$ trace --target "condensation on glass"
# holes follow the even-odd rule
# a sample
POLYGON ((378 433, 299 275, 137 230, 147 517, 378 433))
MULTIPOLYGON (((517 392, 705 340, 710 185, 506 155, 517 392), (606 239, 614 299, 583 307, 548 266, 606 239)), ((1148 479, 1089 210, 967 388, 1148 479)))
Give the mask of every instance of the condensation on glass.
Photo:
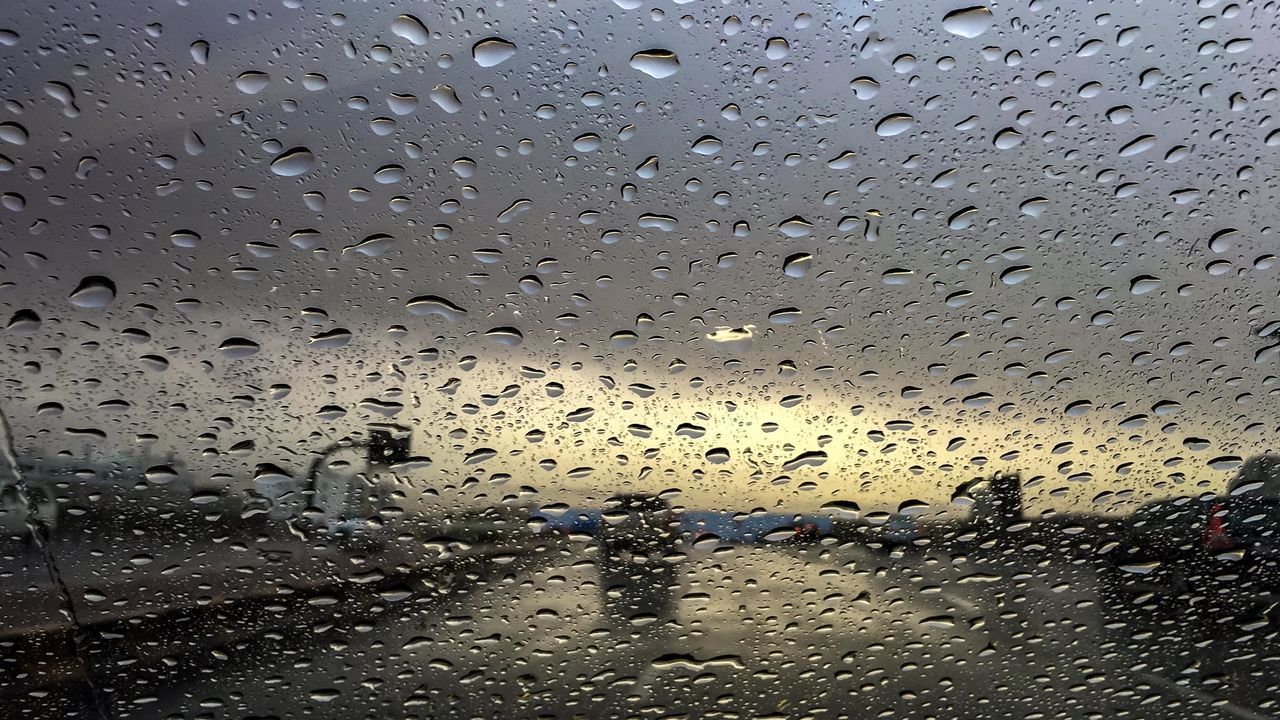
POLYGON ((1280 282, 1276 281, 1280 154, 1277 5, 1259 0, 1178 3, 752 2, 618 0, 460 4, 336 1, 55 3, 12 4, 0 28, 0 716, 11 718, 701 717, 744 718, 1258 718, 1280 714, 1280 540, 1280 282))

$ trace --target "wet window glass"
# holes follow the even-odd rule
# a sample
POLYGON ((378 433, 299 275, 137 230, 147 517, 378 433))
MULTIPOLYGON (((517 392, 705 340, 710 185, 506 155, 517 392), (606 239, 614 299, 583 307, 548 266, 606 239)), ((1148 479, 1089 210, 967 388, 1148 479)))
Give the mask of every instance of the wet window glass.
POLYGON ((1260 718, 1280 716, 1280 102, 1277 4, 1261 0, 1183 2, 547 0, 452 3, 317 0, 8 3, 0 33, 0 717, 192 720, 318 718, 1260 718))

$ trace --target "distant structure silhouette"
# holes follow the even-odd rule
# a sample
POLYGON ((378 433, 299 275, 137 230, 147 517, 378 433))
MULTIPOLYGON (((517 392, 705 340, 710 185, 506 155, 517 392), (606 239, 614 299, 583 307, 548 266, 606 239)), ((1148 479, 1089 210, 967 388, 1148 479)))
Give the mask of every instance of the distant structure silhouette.
POLYGON ((1021 474, 1016 473, 996 473, 989 477, 978 478, 961 485, 954 494, 955 498, 966 497, 970 504, 969 521, 971 525, 987 530, 1002 531, 1024 519, 1021 474))
POLYGON ((1272 454, 1254 455, 1244 462, 1228 486, 1228 494, 1235 495, 1249 493, 1272 498, 1280 497, 1280 455, 1272 454))

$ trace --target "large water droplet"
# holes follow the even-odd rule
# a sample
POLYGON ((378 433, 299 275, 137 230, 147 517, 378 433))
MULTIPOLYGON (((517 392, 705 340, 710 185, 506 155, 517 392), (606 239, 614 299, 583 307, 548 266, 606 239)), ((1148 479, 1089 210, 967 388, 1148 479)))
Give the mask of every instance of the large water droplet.
POLYGON ((1020 284, 1030 278, 1033 274, 1033 270, 1030 266, 1018 265, 1009 268, 1003 271, 999 276, 1002 283, 1012 286, 1020 284))
POLYGON ((1122 157, 1130 157, 1138 155, 1153 147, 1156 143, 1155 135, 1143 135, 1131 141, 1122 147, 1117 154, 1122 157))
POLYGON ((677 436, 681 436, 696 439, 703 437, 706 433, 706 428, 692 423, 685 422, 679 424, 674 433, 677 436))
POLYGON ((769 323, 780 325, 788 325, 798 323, 802 318, 802 311, 797 308, 791 307, 775 310, 769 313, 768 317, 769 323))
POLYGON ((968 206, 952 214, 948 220, 948 227, 953 230, 962 230, 970 228, 974 221, 974 217, 977 213, 977 208, 972 206, 968 206))
POLYGON ((467 313, 464 309, 446 299, 432 295, 414 297, 406 303, 406 309, 412 314, 417 316, 438 315, 452 322, 460 319, 467 313))
POLYGON ((1210 237, 1208 244, 1210 250, 1216 253, 1224 253, 1231 249, 1235 238, 1238 234, 1238 230, 1234 228, 1227 228, 1216 232, 1210 237))
POLYGON ((84 278, 68 298, 70 303, 78 307, 89 309, 100 309, 105 307, 116 298, 116 288, 114 283, 108 278, 101 276, 89 276, 84 278))
POLYGON ((532 209, 532 201, 528 199, 522 198, 514 201, 498 215, 498 222, 503 224, 508 223, 523 214, 532 209))
POLYGON ((407 173, 403 166, 396 164, 389 164, 381 167, 376 170, 374 174, 375 181, 380 184, 395 184, 401 182, 407 173))
POLYGON ((1158 278, 1150 275, 1140 275, 1131 279, 1130 284, 1130 292, 1135 295, 1143 295, 1158 289, 1163 282, 1158 278))
POLYGON ((585 133, 576 137, 573 141, 572 145, 575 150, 579 152, 593 152, 601 147, 601 137, 596 133, 585 133))
POLYGON ((31 335, 38 331, 41 326, 42 321, 39 315, 30 309, 20 309, 12 315, 6 327, 6 329, 12 332, 23 335, 31 335))
POLYGON ((352 252, 371 257, 378 257, 389 251, 394 246, 394 239, 391 235, 383 233, 376 233, 368 236, 356 244, 343 248, 342 253, 352 252))
POLYGON ((1041 197, 1034 197, 1023 202, 1020 206, 1021 212, 1029 216, 1036 218, 1040 217, 1048 206, 1049 202, 1047 198, 1041 197))
POLYGON ((638 226, 642 228, 650 228, 657 229, 667 232, 672 232, 678 227, 678 220, 673 216, 651 213, 644 213, 639 216, 637 220, 638 226))
POLYGON ((517 287, 522 293, 531 295, 540 293, 544 287, 542 282, 537 276, 523 276, 517 283, 517 287))
POLYGON ((714 155, 722 150, 724 144, 719 139, 713 136, 707 135, 698 139, 691 147, 692 151, 698 154, 706 156, 714 155))
POLYGON ((193 248, 197 246, 201 238, 200 234, 188 229, 180 229, 171 232, 170 239, 173 245, 184 248, 193 248))
POLYGON ((184 145, 184 149, 187 154, 194 157, 203 154, 206 149, 206 145, 203 139, 198 133, 193 130, 188 130, 184 135, 183 141, 184 145))
POLYGON ((705 335, 707 340, 724 346, 726 350, 733 352, 741 352, 750 348, 754 338, 754 325, 748 325, 741 327, 719 327, 714 331, 705 335))
POLYGON ((407 14, 403 14, 396 17, 391 24, 391 31, 397 36, 407 40, 414 45, 420 46, 429 43, 429 31, 423 22, 415 16, 407 14))
POLYGON ((17 145, 25 145, 29 138, 29 134, 25 127, 15 122, 5 122, 0 124, 0 140, 17 145))
POLYGON ((877 124, 875 128, 876 133, 882 137, 892 137, 903 133, 910 129, 914 124, 914 119, 911 115, 902 113, 895 113, 882 118, 877 124))
POLYGON ((858 519, 861 513, 859 505, 853 501, 838 500, 828 502, 821 506, 821 510, 832 514, 839 519, 854 520, 858 519))
POLYGON ((167 484, 178 478, 179 474, 175 469, 167 465, 158 465, 147 468, 144 472, 144 476, 147 481, 151 483, 160 485, 167 484))
POLYGON ((76 103, 75 94, 72 88, 65 83, 55 81, 51 81, 46 83, 44 90, 47 95, 63 105, 63 114, 68 117, 77 117, 80 111, 76 103))
POLYGON ((1023 134, 1017 130, 1011 127, 1007 127, 996 133, 993 142, 994 146, 998 149, 1005 150, 1014 148, 1022 144, 1025 138, 1023 134))
POLYGON ((471 465, 481 463, 498 455, 497 450, 485 447, 483 448, 478 448, 468 453, 464 458, 464 464, 471 465))
POLYGON ((517 49, 516 45, 500 37, 491 37, 480 40, 472 46, 472 56, 476 63, 482 67, 492 67, 500 64, 514 55, 517 49))
POLYGON ((815 450, 802 453, 789 461, 783 464, 783 470, 787 472, 792 472, 802 467, 809 466, 817 467, 826 463, 828 458, 826 451, 815 450))
POLYGON ((451 166, 453 171, 460 177, 465 178, 471 177, 475 174, 477 167, 476 161, 468 157, 462 157, 453 161, 451 166))
POLYGON ((190 46, 190 53, 194 62, 201 65, 207 64, 209 56, 209 42, 202 40, 196 40, 190 46))
POLYGON ((224 356, 230 359, 240 359, 252 356, 259 351, 260 346, 257 342, 241 337, 233 337, 225 340, 218 347, 219 352, 224 356))
POLYGON ((611 346, 616 349, 626 349, 634 346, 639 343, 639 338, 637 334, 630 330, 622 330, 611 333, 610 340, 611 346))
POLYGON ((395 114, 401 116, 410 114, 417 108, 419 100, 416 95, 409 93, 401 93, 393 92, 389 94, 387 102, 389 109, 395 114))
POLYGON ((315 157, 308 148, 299 146, 288 150, 277 156, 270 164, 271 171, 278 176, 287 177, 294 177, 304 174, 314 168, 316 161, 315 157))
POLYGON ((974 38, 983 34, 989 27, 992 21, 992 13, 986 6, 975 6, 958 9, 947 13, 944 17, 942 23, 945 30, 955 35, 965 38, 974 38))
POLYGON ((790 277, 797 278, 801 278, 807 275, 811 268, 813 258, 811 254, 807 253, 799 253, 788 256, 784 261, 783 268, 784 274, 790 277))
POLYGON ((348 344, 353 336, 351 332, 344 328, 337 328, 329 331, 322 332, 312 336, 309 340, 309 346, 326 349, 333 349, 342 347, 348 344))
POLYGON ((778 224, 778 230, 784 235, 790 238, 798 238, 810 235, 813 229, 813 225, 803 217, 799 216, 794 216, 778 224))
POLYGON ((648 156, 641 164, 637 166, 636 171, 637 176, 643 179, 651 179, 656 176, 659 169, 659 158, 656 156, 648 156))
POLYGON ((903 268, 891 268, 882 273, 882 281, 887 285, 904 285, 909 283, 915 276, 914 270, 903 268))
POLYGON ((731 458, 730 451, 724 447, 717 447, 706 451, 704 454, 705 459, 712 464, 722 464, 728 462, 731 458))
POLYGON ((673 52, 663 49, 650 49, 637 52, 631 57, 630 62, 631 67, 657 79, 665 78, 675 74, 680 69, 680 63, 677 55, 673 52))
POLYGON ((304 75, 302 79, 302 84, 304 88, 310 91, 319 91, 325 89, 328 85, 328 78, 324 74, 316 72, 311 72, 304 75))
POLYGON ((461 102, 452 86, 445 84, 435 86, 428 97, 439 107, 446 112, 452 114, 459 112, 463 107, 461 102))
POLYGON ((270 77, 267 73, 253 70, 243 72, 235 79, 234 83, 237 89, 246 94, 252 95, 260 92, 267 87, 270 81, 270 77))
POLYGON ((84 156, 78 161, 75 176, 79 179, 86 179, 93 170, 98 167, 99 163, 98 157, 90 156, 84 156))
POLYGON ((484 335, 497 344, 508 347, 514 347, 520 345, 523 341, 523 334, 517 328, 506 326, 488 329, 484 335))
POLYGON ((854 166, 856 156, 853 151, 847 150, 827 162, 827 166, 832 169, 839 170, 847 170, 854 166))
POLYGON ((872 99, 878 94, 880 87, 879 83, 874 79, 870 77, 862 76, 851 81, 851 86, 857 98, 861 100, 868 100, 872 99))

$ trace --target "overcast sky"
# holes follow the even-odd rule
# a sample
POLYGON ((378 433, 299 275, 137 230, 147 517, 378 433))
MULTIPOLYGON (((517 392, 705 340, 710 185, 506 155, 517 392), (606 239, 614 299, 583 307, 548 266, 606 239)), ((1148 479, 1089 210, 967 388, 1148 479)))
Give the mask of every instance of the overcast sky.
POLYGON ((384 419, 415 426, 414 450, 433 460, 413 478, 420 488, 481 481, 445 495, 481 504, 527 485, 544 501, 591 502, 625 488, 682 488, 690 506, 812 508, 834 499, 893 504, 910 497, 945 505, 955 484, 999 468, 1038 478, 1027 497, 1041 507, 1115 510, 1152 497, 1224 485, 1236 458, 1275 448, 1278 356, 1255 331, 1277 319, 1277 28, 1254 7, 1049 4, 647 2, 618 0, 448 7, 427 3, 157 3, 11 16, 0 50, 7 66, 0 117, 0 283, 7 406, 23 452, 135 456, 146 443, 202 474, 227 473, 238 484, 261 462, 302 470, 308 452, 384 419))

